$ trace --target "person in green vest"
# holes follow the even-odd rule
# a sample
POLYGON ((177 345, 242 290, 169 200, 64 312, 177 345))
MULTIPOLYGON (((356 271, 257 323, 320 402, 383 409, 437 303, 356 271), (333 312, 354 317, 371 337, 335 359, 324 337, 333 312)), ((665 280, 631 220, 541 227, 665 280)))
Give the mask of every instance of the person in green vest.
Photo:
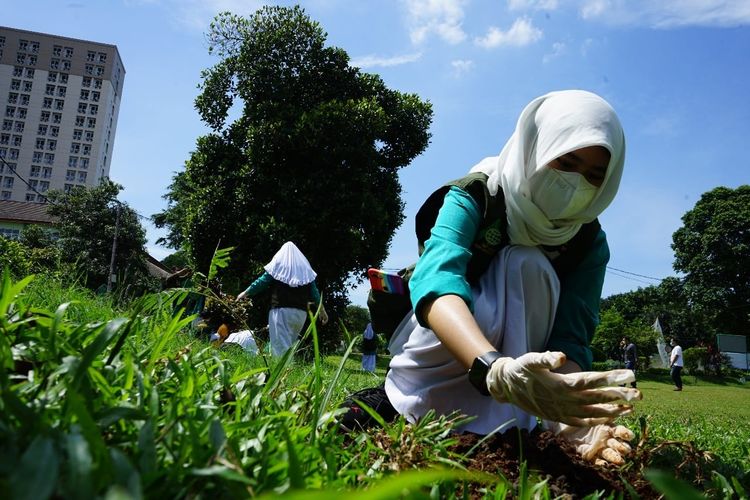
MULTIPOLYGON (((279 357, 286 353, 297 340, 307 317, 308 306, 316 308, 321 302, 321 296, 315 282, 316 274, 304 254, 291 242, 285 242, 264 269, 264 273, 242 292, 238 295, 236 301, 251 297, 266 291, 271 292, 271 307, 268 314, 268 324, 272 355, 279 357)), ((326 324, 328 320, 326 310, 321 304, 320 319, 322 324, 326 324)))
MULTIPOLYGON (((438 189, 419 210, 415 222, 420 255, 408 284, 412 308, 393 333, 389 345, 392 358, 380 397, 373 392, 350 399, 363 401, 383 415, 402 415, 413 423, 432 409, 441 415, 458 411, 474 418, 460 429, 483 434, 510 427, 534 429, 540 416, 546 428, 571 441, 585 459, 594 462, 622 463, 634 433, 613 423, 615 418, 633 411, 631 404, 616 404, 642 398, 638 389, 617 386, 634 380, 632 371, 591 372, 592 357, 590 345, 598 321, 599 303, 610 250, 597 218, 616 196, 624 164, 626 138, 614 109, 600 96, 581 90, 551 92, 535 99, 522 110, 515 131, 498 156, 484 159, 465 176, 438 189)), ((350 427, 360 426, 362 413, 353 407, 342 419, 350 427)))

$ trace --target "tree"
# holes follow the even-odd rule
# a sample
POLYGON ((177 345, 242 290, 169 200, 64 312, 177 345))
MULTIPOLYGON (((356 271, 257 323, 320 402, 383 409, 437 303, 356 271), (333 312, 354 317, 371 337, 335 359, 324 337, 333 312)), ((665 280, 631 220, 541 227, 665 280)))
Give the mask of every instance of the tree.
POLYGON ((292 240, 303 251, 318 274, 318 282, 329 310, 342 312, 346 299, 347 281, 362 281, 366 268, 380 265, 386 256, 392 236, 404 219, 398 172, 428 145, 432 107, 415 96, 388 89, 379 77, 349 66, 349 57, 343 49, 325 46, 326 33, 299 8, 265 7, 248 19, 225 13, 216 17, 207 35, 210 52, 220 55, 221 61, 202 73, 203 83, 195 107, 213 132, 200 138, 183 171, 176 174, 166 197, 168 208, 156 216, 156 225, 168 228, 166 242, 174 248, 185 248, 199 269, 205 269, 216 247, 235 247, 228 273, 236 281, 226 288, 245 286, 285 241, 292 240), (239 102, 242 116, 227 124, 229 109, 239 102))
POLYGON ((49 213, 59 218, 60 247, 63 261, 75 263, 86 273, 87 284, 91 289, 106 284, 109 274, 114 236, 117 232, 114 272, 120 280, 143 286, 151 285, 151 279, 148 275, 145 260, 146 233, 139 222, 137 213, 126 204, 117 200, 117 195, 123 187, 106 179, 100 185, 89 189, 76 187, 69 192, 54 191, 47 194, 50 201, 49 213))
POLYGON ((695 206, 682 217, 683 226, 674 233, 672 247, 675 252, 674 269, 685 273, 685 292, 689 302, 711 319, 718 332, 742 335, 750 335, 750 185, 744 185, 734 189, 719 187, 703 194, 695 206))

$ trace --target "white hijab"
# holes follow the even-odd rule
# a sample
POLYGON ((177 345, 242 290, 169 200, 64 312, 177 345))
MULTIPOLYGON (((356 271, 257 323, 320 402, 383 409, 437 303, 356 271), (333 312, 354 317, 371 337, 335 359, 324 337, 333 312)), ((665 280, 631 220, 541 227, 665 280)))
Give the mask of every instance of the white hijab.
POLYGON ((277 252, 269 263, 264 268, 273 278, 286 284, 292 287, 298 287, 310 283, 316 278, 316 274, 312 268, 304 254, 291 242, 286 242, 277 252))
POLYGON ((568 90, 549 93, 535 99, 525 107, 518 120, 515 131, 503 148, 499 156, 486 158, 472 168, 472 172, 485 172, 488 176, 488 188, 493 196, 501 186, 505 197, 510 243, 529 246, 546 245, 560 245, 570 240, 578 231, 582 224, 591 222, 611 203, 617 191, 622 174, 625 152, 625 140, 621 125, 615 111, 604 99, 590 92, 578 90, 568 90), (589 206, 578 214, 567 219, 551 222, 537 206, 533 203, 528 182, 532 175, 553 160, 572 151, 589 146, 603 146, 610 152, 610 160, 603 182, 589 206))

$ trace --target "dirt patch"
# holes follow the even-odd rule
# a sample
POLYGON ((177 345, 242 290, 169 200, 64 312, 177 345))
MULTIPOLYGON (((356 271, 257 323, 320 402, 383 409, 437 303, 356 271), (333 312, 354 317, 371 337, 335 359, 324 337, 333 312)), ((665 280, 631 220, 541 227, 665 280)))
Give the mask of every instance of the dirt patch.
MULTIPOLYGON (((501 474, 510 481, 518 482, 521 462, 525 460, 529 476, 547 480, 552 496, 556 497, 581 498, 598 491, 607 493, 620 492, 627 498, 631 496, 627 485, 643 499, 656 499, 660 496, 638 472, 639 468, 631 459, 629 464, 623 467, 607 466, 595 466, 582 460, 568 442, 546 431, 511 431, 501 435, 495 435, 477 446, 464 464, 470 469, 496 475, 501 474)), ((473 434, 464 434, 458 437, 458 442, 451 450, 461 455, 465 455, 481 440, 481 436, 473 434)), ((481 485, 471 486, 470 497, 483 496, 479 491, 481 485)))

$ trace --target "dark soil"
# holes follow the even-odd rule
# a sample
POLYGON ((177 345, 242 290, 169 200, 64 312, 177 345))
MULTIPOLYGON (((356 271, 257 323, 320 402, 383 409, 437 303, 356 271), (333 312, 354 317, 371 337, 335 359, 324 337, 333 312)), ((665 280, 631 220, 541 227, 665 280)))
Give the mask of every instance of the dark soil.
MULTIPOLYGON (((564 496, 570 498, 580 498, 596 492, 621 494, 628 499, 634 491, 642 499, 656 499, 660 496, 640 474, 640 467, 630 458, 625 466, 596 466, 582 460, 569 443, 546 431, 511 431, 501 435, 495 435, 477 447, 464 463, 470 470, 479 471, 495 475, 501 474, 510 481, 516 482, 519 478, 520 462, 526 461, 528 473, 531 477, 546 479, 553 497, 564 496)), ((481 436, 473 434, 463 434, 451 450, 463 456, 481 440, 481 436)), ((483 485, 474 485, 469 493, 471 497, 481 497, 480 489, 483 485)))

